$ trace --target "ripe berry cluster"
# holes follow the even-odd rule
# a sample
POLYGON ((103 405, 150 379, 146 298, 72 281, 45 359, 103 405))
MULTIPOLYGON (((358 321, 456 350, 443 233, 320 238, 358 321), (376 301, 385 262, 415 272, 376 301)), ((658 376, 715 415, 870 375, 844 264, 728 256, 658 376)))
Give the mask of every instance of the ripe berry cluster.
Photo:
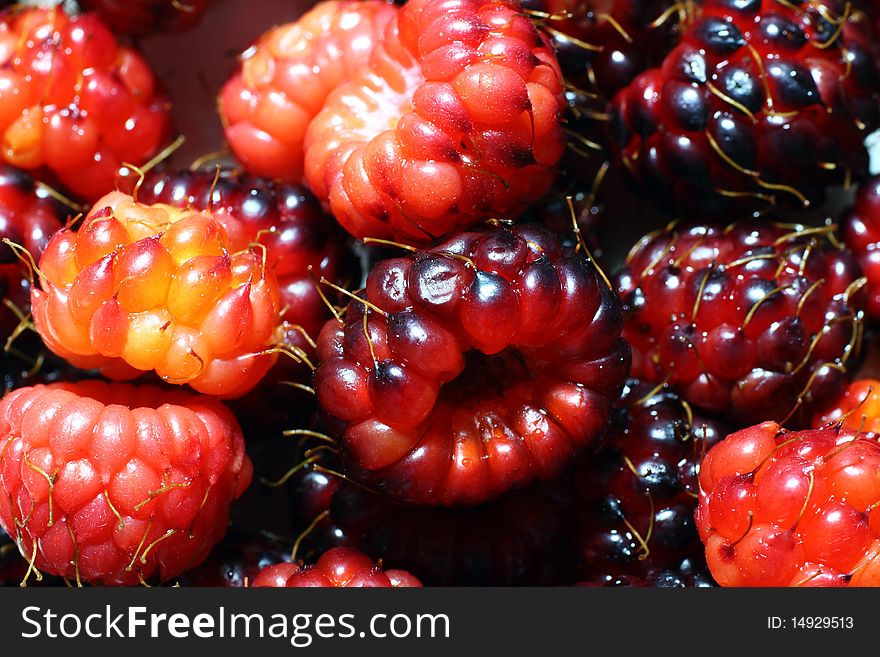
POLYGON ((407 587, 444 585, 719 586, 880 586, 880 390, 871 335, 880 314, 880 180, 869 178, 867 135, 880 126, 880 11, 855 0, 321 0, 296 17, 270 15, 270 3, 77 0, 45 8, 0 3, 0 338, 4 393, 0 403, 0 584, 153 585, 260 587, 407 587), (266 27, 230 68, 181 81, 187 67, 159 65, 167 32, 196 51, 245 45, 244 24, 266 27), (204 126, 171 140, 180 108, 204 117, 204 126))

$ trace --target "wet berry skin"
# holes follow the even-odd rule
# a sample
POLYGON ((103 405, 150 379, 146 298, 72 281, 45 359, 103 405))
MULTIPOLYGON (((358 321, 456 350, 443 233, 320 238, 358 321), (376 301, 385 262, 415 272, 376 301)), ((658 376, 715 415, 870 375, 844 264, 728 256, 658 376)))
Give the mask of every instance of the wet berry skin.
POLYGON ((60 7, 45 9, 13 7, 0 13, 0 136, 2 140, 2 160, 14 166, 33 171, 62 185, 75 196, 92 202, 113 189, 116 171, 122 163, 144 164, 163 146, 170 133, 170 107, 148 65, 134 49, 116 44, 116 39, 95 13, 69 17, 60 7))
POLYGON ((852 254, 828 238, 829 228, 812 229, 751 219, 725 228, 684 223, 647 235, 632 249, 615 281, 624 304, 625 320, 624 336, 633 347, 633 376, 656 383, 667 381, 689 403, 710 412, 722 413, 740 425, 755 418, 782 419, 799 408, 810 408, 838 394, 859 357, 865 297, 860 270, 852 254))
POLYGON ((242 432, 231 412, 214 399, 181 391, 90 381, 21 387, 0 401, 0 523, 38 570, 79 582, 106 585, 135 585, 141 581, 170 580, 202 561, 227 530, 229 506, 250 483, 252 466, 245 453, 242 432))
POLYGON ((203 563, 188 571, 179 578, 179 585, 186 587, 205 587, 242 588, 250 585, 263 568, 284 562, 289 557, 290 547, 263 535, 239 531, 233 528, 211 552, 203 563))
POLYGON ((880 380, 865 378, 861 378, 854 381, 845 388, 840 395, 830 400, 826 405, 815 412, 812 419, 812 428, 819 428, 840 423, 846 428, 873 434, 880 434, 880 380))
POLYGON ((713 577, 721 586, 880 586, 880 514, 880 480, 875 476, 880 466, 880 445, 876 436, 841 427, 840 423, 815 430, 787 431, 774 422, 767 422, 733 433, 708 451, 700 470, 700 500, 696 516, 698 529, 706 548, 706 558, 713 577))
POLYGON ((841 234, 847 246, 855 253, 867 279, 867 313, 873 322, 880 321, 880 176, 876 176, 863 183, 859 188, 854 206, 846 214, 841 223, 841 234))
POLYGON ((627 168, 645 191, 670 208, 694 218, 714 215, 723 221, 781 206, 800 208, 823 201, 827 188, 868 176, 868 155, 862 141, 880 125, 880 71, 872 45, 877 38, 865 17, 845 0, 812 0, 804 2, 704 0, 701 13, 682 40, 659 67, 643 72, 613 99, 609 132, 619 164, 627 168))
POLYGON ((704 560, 701 558, 693 561, 686 560, 671 568, 660 570, 655 569, 651 570, 643 577, 628 575, 602 574, 593 574, 590 578, 579 581, 576 586, 613 588, 618 587, 626 587, 645 588, 649 587, 662 588, 705 588, 714 587, 718 584, 713 580, 706 567, 704 560))
POLYGON ((81 368, 98 368, 111 379, 130 379, 153 369, 166 383, 188 384, 203 393, 233 398, 252 390, 278 358, 271 348, 275 342, 280 308, 277 278, 263 260, 263 252, 226 230, 223 223, 209 212, 188 211, 161 204, 145 205, 118 191, 101 198, 75 231, 67 228, 54 234, 40 261, 40 285, 32 290, 31 299, 36 327, 49 349, 81 368))
POLYGON ((580 572, 583 579, 615 575, 650 579, 664 572, 674 572, 683 563, 700 563, 703 551, 693 518, 699 490, 697 479, 699 462, 706 450, 727 434, 726 425, 716 420, 696 415, 686 402, 667 387, 658 388, 653 384, 630 380, 615 410, 611 425, 597 454, 584 457, 576 472, 578 511, 580 526, 580 572))
POLYGON ((80 5, 86 10, 96 12, 114 33, 119 35, 142 36, 154 33, 186 30, 196 25, 205 11, 209 8, 213 0, 186 0, 182 3, 175 0, 80 0, 80 5))
POLYGON ((368 275, 362 300, 352 300, 341 322, 329 321, 319 337, 315 391, 329 427, 337 435, 346 473, 402 502, 430 505, 477 504, 537 480, 551 480, 571 464, 578 453, 602 435, 630 365, 629 347, 621 338, 620 302, 585 256, 561 248, 557 238, 539 225, 522 224, 509 228, 499 226, 449 235, 429 248, 379 262, 368 275))
POLYGON ((314 565, 306 566, 299 564, 283 563, 269 566, 261 570, 253 582, 253 587, 318 587, 322 588, 399 587, 422 587, 421 583, 408 572, 397 570, 383 570, 364 554, 355 549, 339 547, 325 552, 314 565))
POLYGON ((567 584, 575 579, 576 522, 573 483, 569 475, 548 483, 541 483, 508 493, 494 501, 468 508, 426 508, 401 505, 352 484, 343 484, 334 495, 331 507, 331 517, 337 528, 354 546, 382 562, 387 567, 401 568, 416 576, 427 586, 550 586, 567 584))

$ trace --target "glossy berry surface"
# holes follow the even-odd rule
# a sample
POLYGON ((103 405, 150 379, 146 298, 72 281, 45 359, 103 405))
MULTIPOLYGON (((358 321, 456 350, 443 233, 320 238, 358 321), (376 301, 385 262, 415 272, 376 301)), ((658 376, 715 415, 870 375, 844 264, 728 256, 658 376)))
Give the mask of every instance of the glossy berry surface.
POLYGON ((523 224, 508 229, 502 226, 454 234, 424 250, 379 262, 368 275, 362 300, 351 300, 343 321, 329 321, 318 340, 319 365, 315 377, 316 398, 338 439, 346 471, 359 481, 378 488, 402 502, 449 505, 479 503, 536 480, 549 480, 562 472, 582 449, 602 435, 630 365, 629 347, 621 338, 620 302, 585 256, 561 248, 558 239, 541 226, 523 224))
POLYGON ((0 402, 3 432, 0 443, 0 522, 37 569, 78 582, 108 585, 131 585, 151 579, 168 580, 201 562, 227 529, 229 505, 250 483, 251 469, 237 421, 227 409, 211 398, 153 387, 87 381, 16 389, 0 402))
POLYGON ((391 19, 365 68, 329 96, 323 109, 308 126, 305 139, 305 172, 308 185, 322 201, 328 202, 336 218, 355 237, 392 238, 405 243, 425 243, 450 231, 463 229, 483 219, 515 216, 550 188, 564 147, 561 114, 564 106, 562 79, 552 47, 514 0, 410 0, 391 19))
POLYGON ((618 91, 630 83, 634 77, 649 67, 659 66, 665 56, 677 43, 691 18, 686 3, 677 3, 673 0, 527 0, 523 4, 537 24, 549 33, 565 79, 579 88, 609 99, 618 91))
POLYGON ((0 128, 3 160, 17 167, 50 175, 76 196, 94 201, 113 189, 115 172, 122 163, 143 164, 162 147, 170 131, 170 107, 149 67, 135 50, 117 44, 114 36, 95 14, 70 17, 59 7, 48 9, 29 9, 13 7, 0 13, 0 128))
POLYGON ((668 381, 689 403, 708 411, 725 413, 736 423, 752 418, 784 418, 801 405, 820 404, 842 390, 849 367, 857 363, 862 334, 864 295, 859 269, 851 253, 827 238, 828 229, 811 229, 756 220, 734 224, 726 228, 690 224, 674 225, 643 238, 633 249, 615 280, 626 312, 624 335, 633 347, 633 376, 652 382, 668 381))
POLYGON ((733 433, 707 453, 700 470, 700 501, 696 518, 711 573, 721 586, 880 586, 880 479, 876 476, 880 465, 880 446, 876 436, 834 426, 815 430, 787 431, 770 421, 733 433))
POLYGON ((341 533, 358 548, 389 566, 403 569, 417 576, 426 586, 550 586, 570 583, 574 579, 575 565, 576 522, 573 485, 568 476, 560 480, 513 491, 496 500, 474 507, 453 509, 440 507, 429 509, 401 505, 356 486, 345 484, 335 493, 331 508, 331 517, 341 533))
POLYGON ((645 588, 649 587, 664 588, 705 588, 718 586, 707 570, 704 560, 701 558, 695 561, 687 560, 673 568, 659 570, 655 569, 651 570, 643 577, 631 575, 601 574, 593 574, 590 578, 578 582, 576 586, 613 588, 624 587, 645 588))
MULTIPOLYGON (((160 203, 187 210, 208 211, 224 226, 231 241, 238 245, 254 242, 266 246, 266 266, 273 271, 279 282, 279 301, 283 310, 282 320, 301 327, 311 336, 316 336, 330 314, 316 287, 316 280, 322 277, 343 284, 357 272, 358 264, 345 234, 332 219, 323 213, 317 200, 306 188, 262 178, 255 178, 224 168, 217 177, 216 171, 151 171, 146 173, 141 183, 133 174, 122 179, 119 189, 132 194, 137 184, 137 201, 150 205, 160 203)), ((298 346, 308 348, 301 340, 298 346)))
POLYGON ((699 462, 706 450, 727 434, 726 427, 717 421, 694 414, 690 406, 668 388, 630 380, 616 408, 611 426, 598 453, 584 458, 576 473, 578 510, 580 525, 580 572, 584 579, 606 576, 633 576, 647 579, 668 576, 685 564, 701 562, 703 552, 693 517, 699 490, 697 478, 699 462))
POLYGON ((397 570, 383 570, 364 554, 353 548, 335 548, 323 554, 314 565, 306 566, 299 564, 283 563, 266 567, 258 575, 253 583, 253 587, 318 587, 322 588, 399 587, 422 587, 421 583, 408 572, 397 570))
POLYGON ((277 281, 263 261, 261 251, 245 243, 235 244, 219 220, 209 213, 181 210, 170 206, 141 204, 125 194, 115 191, 97 202, 77 231, 66 229, 54 235, 40 261, 40 287, 32 290, 32 304, 36 328, 52 351, 82 368, 99 368, 110 378, 130 378, 152 369, 168 383, 187 383, 201 392, 228 397, 240 396, 254 387, 278 357, 267 351, 272 345, 280 311, 277 281))
POLYGON ((818 428, 839 423, 845 428, 875 434, 880 434, 880 380, 863 378, 854 381, 845 388, 840 395, 832 399, 822 408, 813 414, 812 427, 818 428))
POLYGON ((264 568, 282 563, 289 557, 290 547, 283 544, 267 536, 230 529, 230 531, 201 564, 187 571, 179 580, 180 585, 186 587, 205 587, 242 588, 250 585, 264 568))
POLYGON ((242 55, 242 67, 224 86, 217 102, 224 125, 226 139, 235 155, 251 173, 297 183, 302 180, 304 159, 303 141, 308 124, 322 108, 328 95, 366 64, 385 27, 396 12, 394 6, 383 0, 327 0, 320 2, 296 21, 275 27, 266 33, 242 55))
POLYGON ((867 289, 868 297, 866 309, 871 320, 880 322, 880 176, 869 179, 859 187, 855 204, 845 215, 841 224, 841 233, 844 241, 857 257, 867 279, 867 289))
POLYGON ((154 33, 186 30, 196 25, 202 15, 210 6, 213 0, 79 0, 79 4, 86 10, 97 13, 113 32, 118 35, 142 36, 154 33))
POLYGON ((647 190, 667 205, 694 216, 713 215, 730 218, 780 205, 802 207, 822 200, 827 187, 866 177, 868 160, 862 141, 880 125, 880 72, 871 45, 876 38, 864 16, 843 0, 806 0, 794 3, 777 0, 704 0, 700 16, 660 67, 644 72, 614 98, 610 127, 618 158, 647 190))

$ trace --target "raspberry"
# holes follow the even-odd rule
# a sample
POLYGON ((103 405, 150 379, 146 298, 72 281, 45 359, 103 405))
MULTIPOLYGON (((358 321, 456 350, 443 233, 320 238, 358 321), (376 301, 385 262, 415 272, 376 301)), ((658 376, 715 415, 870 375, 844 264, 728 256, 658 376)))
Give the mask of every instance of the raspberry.
POLYGON ((754 219, 722 228, 692 224, 673 226, 646 236, 633 248, 616 280, 626 314, 624 336, 633 347, 633 376, 652 382, 668 381, 688 402, 708 411, 726 413, 735 423, 747 418, 782 418, 803 404, 822 403, 839 392, 861 346, 864 296, 859 269, 850 252, 828 239, 829 228, 811 229, 754 219))
POLYGON ((787 431, 774 422, 767 422, 733 433, 710 450, 700 467, 700 500, 696 518, 711 573, 721 586, 880 586, 880 560, 876 559, 880 545, 880 479, 875 475, 880 469, 880 447, 876 435, 864 435, 838 425, 817 430, 787 431))
POLYGON ((86 10, 96 12, 117 35, 142 36, 158 32, 181 31, 194 27, 203 13, 210 5, 213 0, 186 0, 182 2, 177 0, 79 0, 79 4, 86 10))
MULTIPOLYGON (((279 282, 281 307, 285 310, 282 319, 303 328, 308 334, 316 336, 330 314, 314 283, 315 278, 324 277, 332 281, 342 282, 356 273, 358 267, 349 242, 338 226, 321 211, 320 205, 311 193, 302 187, 244 175, 226 168, 218 174, 214 171, 149 171, 141 179, 130 176, 121 180, 120 191, 137 194, 138 201, 147 204, 166 204, 182 209, 209 211, 226 229, 231 241, 237 244, 258 242, 267 248, 267 266, 273 270, 279 282)), ((297 345, 306 348, 302 341, 297 345)))
POLYGON ((866 19, 846 0, 806 0, 796 3, 769 0, 704 0, 702 14, 660 67, 644 72, 614 98, 610 128, 618 157, 647 191, 665 204, 692 215, 736 216, 787 203, 800 208, 822 200, 828 187, 867 175, 868 157, 862 141, 880 125, 880 73, 871 46, 875 38, 866 19))
POLYGON ((564 105, 562 79, 551 45, 513 0, 409 0, 391 20, 365 68, 329 96, 323 109, 309 124, 305 139, 305 172, 308 185, 322 201, 327 201, 340 223, 355 237, 393 238, 408 243, 424 243, 436 236, 470 226, 481 218, 514 216, 549 189, 565 145, 560 120, 564 105))
POLYGON ((116 171, 122 162, 145 163, 165 142, 170 130, 170 108, 147 64, 135 50, 117 44, 112 34, 95 14, 70 17, 59 7, 48 9, 26 9, 14 7, 0 13, 0 131, 3 138, 3 157, 8 163, 27 170, 46 171, 77 196, 93 201, 113 189, 116 171))
POLYGON ((511 492, 494 501, 474 507, 452 509, 440 507, 430 509, 402 506, 356 486, 345 483, 334 496, 331 508, 332 518, 341 533, 359 549, 372 557, 381 558, 383 564, 400 568, 412 573, 428 586, 489 586, 558 585, 573 582, 575 567, 575 526, 574 492, 569 478, 511 492))
POLYGON ((251 173, 298 183, 303 177, 303 140, 308 124, 321 109, 329 93, 349 78, 368 61, 369 56, 396 9, 383 0, 327 0, 318 3, 297 21, 276 27, 265 34, 243 54, 241 70, 228 81, 221 92, 218 103, 227 141, 236 156, 251 173))
POLYGON ((880 175, 870 179, 860 186, 854 207, 846 214, 841 223, 841 232, 846 245, 854 252, 867 278, 868 299, 866 309, 870 318, 875 321, 880 321, 880 175))
POLYGON ((54 234, 40 262, 40 288, 32 290, 32 304, 36 328, 52 351, 83 368, 99 368, 110 378, 129 378, 154 369, 167 383, 188 383, 198 391, 233 398, 252 389, 277 358, 272 346, 279 309, 277 280, 261 259, 262 253, 245 242, 236 245, 221 223, 209 213, 180 210, 169 206, 141 204, 123 193, 113 192, 99 201, 76 232, 66 229, 54 234))
POLYGON ((689 19, 687 5, 670 0, 527 0, 523 4, 539 25, 549 32, 562 72, 568 82, 608 99, 632 81, 634 77, 649 67, 659 66, 668 52, 677 44, 689 19))
POLYGON ((668 388, 631 380, 625 389, 599 453, 583 460, 577 471, 582 578, 589 579, 600 573, 606 576, 632 576, 650 579, 679 569, 682 564, 702 561, 702 548, 693 519, 698 490, 697 474, 699 460, 706 450, 726 434, 726 428, 717 421, 694 414, 686 402, 668 388))
POLYGON ((340 440, 339 445, 347 472, 359 481, 381 489, 402 502, 449 505, 479 503, 537 479, 548 480, 562 472, 582 449, 604 433, 612 405, 630 368, 629 347, 620 337, 620 301, 584 256, 561 249, 558 239, 541 226, 522 224, 511 228, 497 227, 454 234, 428 248, 378 263, 367 277, 363 298, 350 301, 344 320, 328 322, 318 339, 319 364, 315 377, 316 398, 340 440))
POLYGON ((339 547, 324 553, 313 566, 284 563, 266 567, 258 574, 253 583, 253 587, 314 587, 337 588, 375 587, 422 587, 421 583, 408 572, 397 570, 383 571, 364 554, 352 548, 343 548, 339 547))
POLYGON ((230 411, 211 398, 153 387, 85 381, 79 383, 42 385, 15 390, 0 401, 2 432, 0 454, 0 525, 13 536, 22 554, 38 569, 79 582, 107 585, 132 585, 154 578, 165 581, 200 563, 227 529, 229 504, 244 491, 251 478, 251 465, 245 453, 242 432, 230 411))
POLYGON ((813 415, 812 426, 818 428, 837 423, 846 428, 880 435, 880 381, 873 379, 860 379, 853 382, 837 397, 813 415))

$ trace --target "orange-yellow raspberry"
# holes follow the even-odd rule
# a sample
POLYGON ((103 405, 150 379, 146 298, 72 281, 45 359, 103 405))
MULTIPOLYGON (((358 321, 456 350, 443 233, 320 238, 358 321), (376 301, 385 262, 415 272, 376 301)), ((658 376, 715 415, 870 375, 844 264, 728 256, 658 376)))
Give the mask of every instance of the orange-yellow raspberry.
POLYGON ((153 369, 166 382, 189 385, 202 392, 225 397, 238 397, 254 387, 277 358, 272 349, 280 308, 277 280, 271 270, 267 270, 260 248, 231 240, 225 226, 210 213, 183 210, 165 205, 144 205, 124 193, 114 192, 105 196, 94 206, 78 230, 63 229, 52 237, 39 263, 40 285, 32 291, 33 316, 38 331, 50 349, 80 368, 98 368, 110 378, 125 379, 153 369))

